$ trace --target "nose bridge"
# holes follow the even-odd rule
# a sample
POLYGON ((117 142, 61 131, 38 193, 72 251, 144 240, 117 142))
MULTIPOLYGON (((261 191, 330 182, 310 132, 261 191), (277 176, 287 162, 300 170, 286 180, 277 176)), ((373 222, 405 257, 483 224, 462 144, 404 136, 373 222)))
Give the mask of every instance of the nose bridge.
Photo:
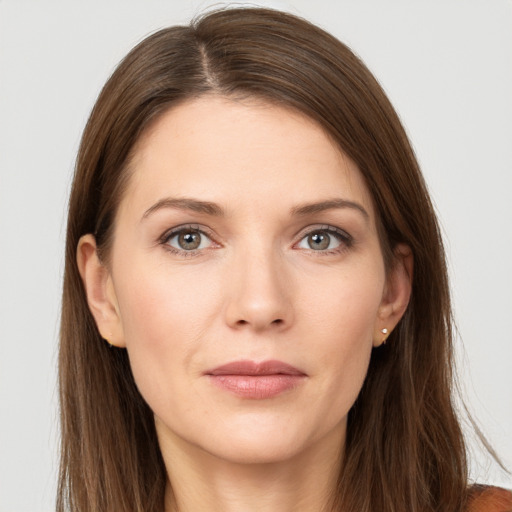
POLYGON ((290 299, 286 267, 282 254, 269 243, 251 243, 234 252, 229 272, 230 290, 226 311, 227 321, 230 326, 239 328, 243 326, 260 331, 269 328, 273 329, 286 327, 292 320, 292 307, 290 299))

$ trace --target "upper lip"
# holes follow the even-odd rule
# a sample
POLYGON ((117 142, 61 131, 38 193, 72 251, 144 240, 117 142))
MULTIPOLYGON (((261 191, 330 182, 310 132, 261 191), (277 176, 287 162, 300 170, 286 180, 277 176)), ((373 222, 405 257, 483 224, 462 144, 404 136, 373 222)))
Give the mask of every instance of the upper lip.
POLYGON ((222 375, 234 375, 255 376, 276 375, 280 374, 285 375, 290 375, 303 376, 306 374, 292 365, 276 360, 270 360, 258 362, 247 360, 240 360, 231 362, 217 367, 207 371, 206 374, 215 376, 222 375))

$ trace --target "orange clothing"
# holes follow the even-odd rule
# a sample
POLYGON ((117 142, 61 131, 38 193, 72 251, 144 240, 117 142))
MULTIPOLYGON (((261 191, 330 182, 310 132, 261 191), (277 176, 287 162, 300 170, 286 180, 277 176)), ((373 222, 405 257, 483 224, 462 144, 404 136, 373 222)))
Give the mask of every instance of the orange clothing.
POLYGON ((480 485, 473 485, 471 491, 468 512, 512 512, 512 492, 509 490, 495 487, 480 485))

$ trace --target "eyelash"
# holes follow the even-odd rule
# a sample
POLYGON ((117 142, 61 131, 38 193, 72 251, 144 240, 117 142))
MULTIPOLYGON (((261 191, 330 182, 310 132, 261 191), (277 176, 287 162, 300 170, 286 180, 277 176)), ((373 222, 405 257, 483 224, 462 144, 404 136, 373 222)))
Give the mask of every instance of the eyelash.
POLYGON ((163 234, 159 241, 159 242, 168 252, 184 257, 192 257, 200 255, 205 249, 186 250, 173 247, 168 242, 173 238, 187 232, 198 233, 202 236, 204 236, 211 240, 213 244, 219 246, 213 239, 212 235, 199 225, 189 224, 191 225, 184 225, 173 228, 163 234))
POLYGON ((338 247, 331 249, 322 250, 304 249, 315 256, 320 256, 340 254, 346 251, 352 247, 354 243, 353 237, 345 231, 330 225, 320 225, 318 226, 309 226, 306 231, 302 232, 298 242, 294 244, 294 248, 305 239, 310 236, 316 233, 326 233, 330 236, 334 236, 340 243, 338 247))
MULTIPOLYGON (((354 243, 353 237, 345 231, 330 225, 320 225, 318 226, 310 226, 300 234, 298 242, 293 244, 293 248, 297 248, 298 244, 308 237, 316 233, 327 233, 329 236, 333 236, 341 243, 337 248, 323 250, 303 249, 316 256, 339 254, 351 248, 354 243)), ((209 232, 199 225, 192 224, 188 225, 177 226, 166 232, 160 237, 159 242, 168 252, 184 257, 190 257, 199 256, 202 252, 212 247, 188 250, 175 248, 168 243, 173 238, 187 232, 198 233, 202 236, 206 237, 214 244, 218 247, 220 247, 209 232)))

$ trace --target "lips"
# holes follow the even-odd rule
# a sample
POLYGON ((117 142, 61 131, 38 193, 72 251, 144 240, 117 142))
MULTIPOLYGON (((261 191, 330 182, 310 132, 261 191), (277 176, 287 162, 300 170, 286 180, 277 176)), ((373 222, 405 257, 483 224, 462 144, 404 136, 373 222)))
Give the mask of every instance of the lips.
POLYGON ((264 361, 259 363, 247 360, 242 360, 229 363, 218 367, 205 373, 216 376, 221 375, 237 375, 254 376, 277 375, 300 375, 304 376, 305 374, 296 368, 284 362, 273 360, 264 361))
POLYGON ((271 398, 296 388, 305 378, 306 374, 300 370, 286 363, 275 360, 270 360, 257 363, 253 361, 243 360, 228 363, 210 370, 205 373, 213 384, 219 388, 243 398, 257 400, 261 400, 271 398))

